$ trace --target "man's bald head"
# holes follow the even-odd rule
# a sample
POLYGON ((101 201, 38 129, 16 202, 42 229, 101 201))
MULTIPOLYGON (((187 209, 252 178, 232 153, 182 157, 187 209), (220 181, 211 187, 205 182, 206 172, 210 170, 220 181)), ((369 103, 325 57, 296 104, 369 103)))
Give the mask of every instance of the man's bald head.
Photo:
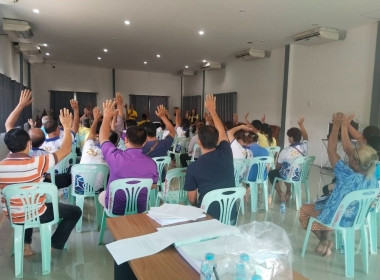
POLYGON ((45 116, 43 116, 41 120, 42 124, 43 125, 47 123, 49 121, 53 119, 49 116, 47 115, 45 116))
POLYGON ((34 148, 38 148, 44 143, 45 139, 45 135, 43 131, 39 128, 32 128, 28 131, 30 138, 30 139, 32 143, 32 147, 34 148))

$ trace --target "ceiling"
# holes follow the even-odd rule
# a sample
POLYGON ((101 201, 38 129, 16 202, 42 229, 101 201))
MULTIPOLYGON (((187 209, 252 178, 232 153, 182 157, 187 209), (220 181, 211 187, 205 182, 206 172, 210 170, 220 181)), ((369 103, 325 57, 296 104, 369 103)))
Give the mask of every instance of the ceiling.
POLYGON ((380 20, 380 0, 320 0, 316 1, 294 0, 115 0, 19 0, 16 4, 0 5, 0 17, 30 21, 34 35, 29 41, 38 44, 47 43, 48 47, 41 47, 46 63, 60 63, 85 65, 108 68, 140 70, 146 71, 176 73, 188 65, 190 70, 198 70, 203 59, 227 63, 234 59, 233 53, 249 48, 272 50, 292 42, 292 35, 319 26, 330 27, 346 30, 380 20), (205 31, 203 37, 197 33, 201 30, 205 31), (125 25, 124 20, 130 20, 130 25, 125 25), (40 13, 34 13, 32 9, 38 9, 40 13), (103 52, 104 48, 108 49, 107 53, 103 52), (46 51, 51 56, 45 56, 46 51), (156 54, 162 55, 157 59, 156 54))

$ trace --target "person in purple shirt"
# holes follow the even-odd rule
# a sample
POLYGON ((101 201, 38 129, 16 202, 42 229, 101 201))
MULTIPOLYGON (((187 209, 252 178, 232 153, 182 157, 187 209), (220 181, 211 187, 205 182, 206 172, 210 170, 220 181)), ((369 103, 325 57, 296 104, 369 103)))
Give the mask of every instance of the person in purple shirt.
MULTIPOLYGON (((101 193, 99 196, 99 202, 107 208, 108 208, 109 190, 109 184, 115 180, 125 178, 150 178, 153 180, 153 184, 152 188, 155 188, 158 177, 157 168, 155 162, 150 158, 142 153, 142 147, 146 141, 147 137, 147 134, 143 127, 132 126, 127 129, 127 135, 125 139, 125 144, 126 150, 124 151, 117 148, 108 140, 111 130, 110 125, 113 115, 115 114, 114 109, 115 102, 111 100, 107 100, 103 105, 103 113, 104 115, 102 125, 100 129, 99 138, 103 155, 105 160, 109 166, 110 171, 110 175, 106 191, 101 193)), ((121 190, 116 192, 113 204, 113 214, 118 215, 123 215, 126 207, 126 200, 125 193, 121 190)), ((142 190, 137 200, 138 206, 138 212, 142 214, 146 209, 147 194, 146 190, 142 190)))

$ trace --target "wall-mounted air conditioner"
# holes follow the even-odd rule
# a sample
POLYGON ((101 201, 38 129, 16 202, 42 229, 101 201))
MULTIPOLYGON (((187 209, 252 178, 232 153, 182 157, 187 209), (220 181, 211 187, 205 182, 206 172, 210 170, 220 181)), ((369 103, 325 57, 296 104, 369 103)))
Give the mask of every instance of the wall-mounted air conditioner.
POLYGON ((36 55, 41 54, 40 47, 37 45, 30 43, 14 43, 15 47, 16 50, 23 53, 25 55, 36 55))
POLYGON ((186 76, 194 76, 198 73, 195 71, 191 71, 193 70, 184 69, 186 70, 181 70, 179 73, 179 75, 186 76))
POLYGON ((346 32, 344 31, 340 31, 334 28, 318 27, 319 28, 312 29, 295 35, 293 38, 296 43, 304 45, 317 45, 339 40, 344 40, 346 32))
POLYGON ((250 48, 251 49, 248 49, 235 53, 235 57, 236 59, 248 61, 257 59, 262 58, 270 57, 271 52, 263 50, 250 48))
POLYGON ((3 28, 4 31, 10 36, 12 40, 18 41, 17 38, 24 39, 28 39, 34 36, 30 26, 29 22, 21 20, 13 19, 3 18, 2 22, 3 28))
POLYGON ((29 63, 34 64, 44 63, 44 60, 42 55, 41 54, 39 55, 30 55, 29 58, 29 63))
POLYGON ((216 70, 224 68, 225 65, 221 64, 223 63, 218 62, 214 62, 208 61, 210 62, 206 62, 201 64, 201 68, 205 70, 216 70))
POLYGON ((0 0, 0 4, 14 4, 19 2, 19 0, 0 0))

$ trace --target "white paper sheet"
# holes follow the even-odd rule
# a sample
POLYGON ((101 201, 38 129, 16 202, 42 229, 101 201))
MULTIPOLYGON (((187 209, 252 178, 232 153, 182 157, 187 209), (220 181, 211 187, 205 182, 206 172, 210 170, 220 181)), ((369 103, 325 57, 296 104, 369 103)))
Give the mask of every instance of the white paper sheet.
POLYGON ((169 246, 175 242, 175 238, 172 237, 163 232, 157 232, 141 236, 119 240, 106 245, 107 248, 113 257, 115 261, 118 265, 130 260, 152 255, 159 252, 169 246))
POLYGON ((164 217, 162 218, 158 216, 153 215, 155 214, 148 213, 147 216, 154 220, 162 226, 166 226, 167 225, 179 223, 188 221, 188 219, 180 218, 176 218, 164 217))
POLYGON ((162 218, 166 217, 169 218, 181 218, 189 220, 196 220, 200 218, 202 216, 204 216, 203 210, 200 208, 192 206, 187 205, 173 204, 169 204, 165 203, 159 207, 153 207, 150 209, 148 213, 154 215, 158 215, 162 218))

